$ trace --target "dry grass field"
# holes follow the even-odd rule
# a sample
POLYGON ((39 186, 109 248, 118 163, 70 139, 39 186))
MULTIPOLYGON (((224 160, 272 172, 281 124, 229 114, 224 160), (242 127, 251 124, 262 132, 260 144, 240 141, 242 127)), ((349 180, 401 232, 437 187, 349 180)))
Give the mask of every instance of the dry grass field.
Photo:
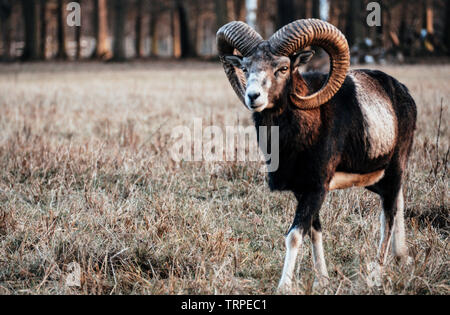
MULTIPOLYGON (((291 222, 295 208, 295 199, 290 193, 270 193, 258 163, 241 163, 173 162, 168 153, 173 141, 170 136, 173 127, 179 125, 191 126, 194 118, 202 118, 205 125, 252 125, 251 116, 234 94, 219 64, 193 62, 184 65, 168 62, 121 64, 22 64, 0 65, 0 294, 274 294, 280 276, 285 251, 284 236, 291 222), (81 287, 72 287, 65 285, 71 262, 77 262, 81 269, 81 287)), ((450 271, 448 169, 450 134, 449 125, 450 65, 388 66, 380 68, 407 84, 418 105, 418 125, 405 188, 407 240, 413 263, 399 266, 391 257, 379 285, 371 286, 368 266, 375 260, 379 236, 378 216, 382 208, 378 197, 361 188, 329 193, 321 212, 324 232, 324 245, 331 281, 326 289, 314 286, 309 239, 305 242, 303 254, 297 269, 295 294, 450 294, 450 271)))

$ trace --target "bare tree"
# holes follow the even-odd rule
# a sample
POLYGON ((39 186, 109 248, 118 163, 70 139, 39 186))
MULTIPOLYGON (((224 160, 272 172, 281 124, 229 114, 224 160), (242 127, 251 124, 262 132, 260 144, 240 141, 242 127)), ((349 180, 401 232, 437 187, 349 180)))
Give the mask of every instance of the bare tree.
POLYGON ((136 9, 135 30, 135 54, 137 58, 141 58, 142 56, 142 30, 143 10, 143 1, 141 0, 137 0, 136 5, 136 9))
POLYGON ((362 6, 362 0, 350 0, 347 9, 347 21, 345 30, 346 36, 350 46, 356 44, 358 40, 361 40, 363 36, 363 28, 364 26, 361 18, 362 6))
POLYGON ((179 58, 183 55, 182 54, 181 33, 179 5, 178 1, 174 1, 173 6, 171 10, 171 15, 172 25, 171 23, 172 36, 173 46, 172 44, 173 49, 172 53, 174 58, 179 58))
POLYGON ((47 43, 47 0, 41 0, 40 5, 40 55, 41 59, 45 60, 46 59, 47 43))
POLYGON ((191 56, 193 57, 197 57, 199 53, 198 52, 198 48, 200 40, 200 27, 202 15, 202 11, 201 6, 202 0, 191 0, 193 8, 192 11, 194 21, 192 31, 190 32, 191 44, 191 56))
POLYGON ((0 0, 0 24, 1 38, 3 46, 3 53, 0 57, 1 60, 7 61, 11 59, 11 53, 10 55, 11 45, 11 26, 12 4, 11 0, 0 0))
POLYGON ((108 28, 107 17, 108 15, 107 0, 94 0, 94 6, 93 25, 96 42, 95 47, 92 58, 107 59, 111 57, 110 46, 108 40, 108 28))
POLYGON ((181 57, 185 58, 190 57, 197 57, 196 45, 197 47, 196 38, 197 32, 196 28, 198 22, 194 16, 191 15, 199 11, 193 11, 191 7, 199 5, 197 1, 190 3, 192 1, 180 0, 175 1, 176 6, 177 16, 179 20, 179 25, 180 29, 179 33, 180 37, 181 53, 181 57), (195 23, 190 23, 192 19, 195 23))
POLYGON ((217 28, 218 29, 229 21, 228 15, 228 11, 227 0, 214 0, 216 18, 217 28))
POLYGON ((287 24, 288 24, 296 19, 297 13, 296 15, 295 9, 294 2, 290 0, 277 0, 278 19, 277 20, 277 28, 280 28, 287 24))
POLYGON ((159 2, 157 1, 152 1, 150 4, 150 30, 151 42, 151 46, 150 57, 154 57, 158 56, 159 51, 158 44, 158 17, 160 6, 159 2))
POLYGON ((58 50, 57 57, 58 59, 62 59, 64 60, 68 58, 67 52, 66 49, 66 45, 65 14, 66 14, 65 7, 65 1, 63 0, 58 0, 57 5, 57 36, 58 50))
POLYGON ((315 18, 320 19, 320 11, 321 7, 320 4, 320 0, 311 0, 312 2, 312 13, 311 11, 312 18, 315 18))
POLYGON ((39 55, 38 48, 38 39, 37 14, 37 3, 33 1, 26 0, 22 0, 22 6, 23 14, 25 25, 25 45, 22 57, 22 60, 26 61, 30 60, 34 60, 38 59, 39 55))
POLYGON ((424 4, 425 10, 424 10, 426 15, 425 20, 425 30, 426 28, 428 34, 434 34, 434 19, 433 2, 430 0, 424 0, 424 4))
POLYGON ((450 0, 446 0, 445 6, 445 17, 444 36, 444 43, 446 47, 447 53, 447 55, 450 55, 450 0))
MULTIPOLYGON (((245 21, 246 17, 246 1, 244 0, 234 0, 234 7, 235 15, 235 19, 241 21, 245 21)), ((265 1, 264 1, 262 2, 267 2, 265 1)))
POLYGON ((125 33, 126 20, 127 8, 127 2, 120 0, 114 0, 114 38, 113 61, 126 61, 125 33))

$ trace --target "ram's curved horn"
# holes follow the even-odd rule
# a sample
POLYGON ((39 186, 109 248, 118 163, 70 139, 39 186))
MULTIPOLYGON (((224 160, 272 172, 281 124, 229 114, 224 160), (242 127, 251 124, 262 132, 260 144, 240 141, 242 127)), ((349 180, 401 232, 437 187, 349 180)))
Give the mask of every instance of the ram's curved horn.
POLYGON ((229 55, 233 55, 235 49, 241 53, 245 57, 251 55, 255 49, 263 40, 261 36, 252 28, 243 22, 234 21, 225 25, 219 29, 216 36, 219 55, 219 57, 224 67, 225 72, 234 90, 242 102, 245 104, 246 79, 242 70, 234 66, 226 61, 225 56, 229 55))
POLYGON ((302 109, 311 109, 316 108, 325 103, 333 97, 344 83, 350 63, 350 57, 348 44, 344 35, 335 27, 327 22, 316 19, 302 19, 291 23, 285 26, 274 34, 269 40, 272 52, 277 55, 289 56, 308 46, 312 45, 322 47, 328 54, 330 58, 330 70, 328 80, 320 90, 311 95, 305 96, 301 96, 296 90, 295 86, 291 89, 290 94, 291 101, 298 107, 302 109))

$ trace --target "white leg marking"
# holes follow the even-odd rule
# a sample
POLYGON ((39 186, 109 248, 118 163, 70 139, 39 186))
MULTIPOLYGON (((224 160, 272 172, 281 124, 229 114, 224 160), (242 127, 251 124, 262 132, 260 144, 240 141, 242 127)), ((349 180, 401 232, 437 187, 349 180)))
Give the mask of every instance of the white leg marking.
POLYGON ((282 276, 279 283, 278 290, 283 293, 289 293, 292 288, 292 279, 296 261, 299 250, 302 244, 303 238, 301 231, 297 228, 290 231, 286 238, 286 248, 287 248, 284 265, 283 269, 282 276))
POLYGON ((312 235, 313 253, 313 257, 314 267, 316 271, 318 280, 320 285, 326 285, 328 281, 328 274, 325 260, 323 247, 322 232, 316 230, 312 227, 312 232, 311 237, 312 235))
POLYGON ((394 221, 393 230, 392 249, 394 256, 399 257, 403 257, 407 256, 407 249, 405 239, 404 215, 404 204, 403 191, 404 190, 400 189, 396 202, 397 210, 394 221))
POLYGON ((384 210, 383 210, 380 217, 380 240, 378 252, 379 262, 383 265, 385 264, 387 256, 389 249, 390 240, 392 235, 391 231, 387 225, 386 219, 385 217, 384 210))

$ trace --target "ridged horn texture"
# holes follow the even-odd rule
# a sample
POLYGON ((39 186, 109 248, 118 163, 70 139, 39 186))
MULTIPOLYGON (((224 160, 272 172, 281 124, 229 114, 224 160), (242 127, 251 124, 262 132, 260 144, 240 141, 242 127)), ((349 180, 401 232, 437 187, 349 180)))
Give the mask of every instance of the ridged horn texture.
POLYGON ((231 85, 241 101, 245 104, 246 79, 244 74, 241 69, 237 68, 230 64, 225 60, 225 56, 229 55, 233 55, 235 49, 241 53, 245 57, 250 56, 258 45, 264 40, 262 38, 253 28, 242 22, 233 21, 225 25, 218 30, 216 37, 218 49, 219 57, 223 65, 226 74, 231 85))
POLYGON ((337 92, 343 84, 350 65, 350 57, 348 44, 344 35, 335 27, 327 22, 316 19, 300 19, 285 26, 274 34, 269 40, 270 45, 273 53, 277 55, 289 56, 308 46, 312 45, 322 47, 328 54, 330 58, 330 70, 327 82, 320 90, 309 96, 302 96, 296 93, 295 86, 290 92, 290 97, 292 102, 298 107, 302 109, 313 109, 318 107, 330 100, 337 92))

